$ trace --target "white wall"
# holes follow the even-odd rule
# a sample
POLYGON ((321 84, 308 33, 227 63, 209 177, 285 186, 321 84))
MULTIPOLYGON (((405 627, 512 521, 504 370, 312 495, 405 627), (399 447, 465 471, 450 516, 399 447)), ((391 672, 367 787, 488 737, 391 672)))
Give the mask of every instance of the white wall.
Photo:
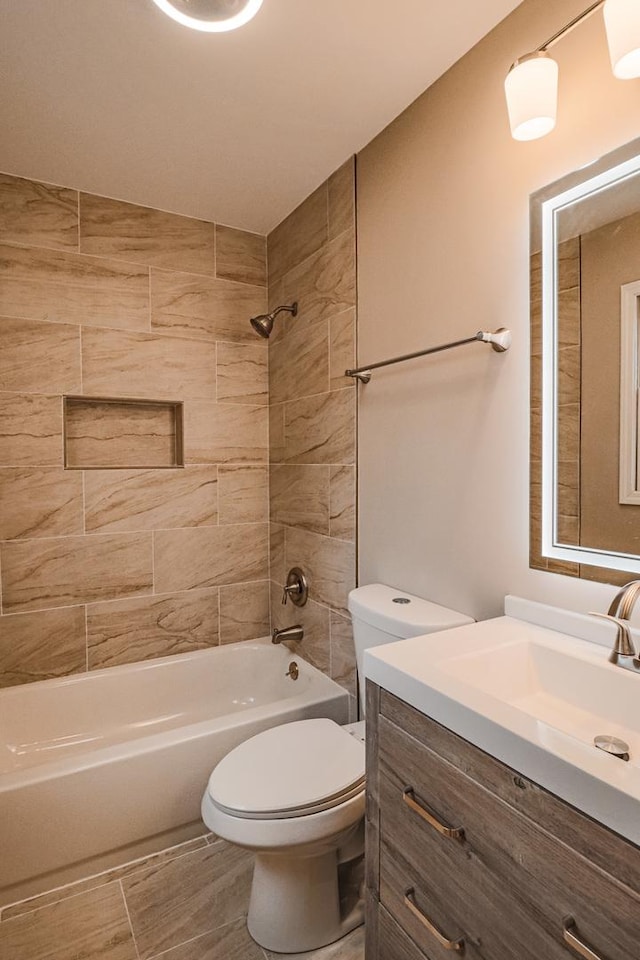
POLYGON ((514 347, 502 357, 480 344, 382 371, 360 390, 360 583, 379 580, 457 608, 478 618, 499 615, 506 592, 582 610, 604 609, 613 588, 528 569, 529 306, 528 301, 528 205, 531 192, 640 135, 640 81, 617 81, 611 74, 601 11, 554 48, 561 72, 558 126, 548 138, 532 143, 517 143, 510 138, 502 82, 513 59, 533 49, 584 7, 585 0, 527 0, 384 131, 358 156, 359 361, 370 362, 472 334, 478 329, 507 326, 513 331, 514 347))

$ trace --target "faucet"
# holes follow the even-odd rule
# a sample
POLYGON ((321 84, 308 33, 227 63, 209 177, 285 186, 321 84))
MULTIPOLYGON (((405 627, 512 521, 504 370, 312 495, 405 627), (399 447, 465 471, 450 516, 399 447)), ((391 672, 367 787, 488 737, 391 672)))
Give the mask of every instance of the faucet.
POLYGON ((591 615, 608 620, 616 624, 617 628, 616 636, 613 648, 609 657, 610 662, 625 669, 640 672, 640 658, 637 653, 630 631, 629 620, 633 609, 640 595, 640 580, 634 580, 622 587, 611 602, 607 615, 592 611, 591 615))
POLYGON ((302 641, 304 634, 303 627, 300 625, 295 625, 281 629, 274 629, 272 633, 272 643, 277 644, 288 641, 302 641))

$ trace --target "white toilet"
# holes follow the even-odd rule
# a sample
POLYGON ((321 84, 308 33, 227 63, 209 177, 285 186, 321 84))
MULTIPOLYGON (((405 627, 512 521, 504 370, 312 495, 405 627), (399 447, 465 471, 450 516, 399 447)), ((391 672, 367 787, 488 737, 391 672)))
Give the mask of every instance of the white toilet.
MULTIPOLYGON (((363 921, 363 901, 347 910, 341 909, 339 866, 360 857, 364 851, 365 753, 358 723, 341 727, 330 719, 311 719, 280 725, 250 738, 230 752, 213 770, 202 801, 202 816, 206 826, 218 836, 255 852, 256 857, 247 923, 250 934, 264 948, 282 953, 297 953, 315 949, 339 939, 363 921)), ((474 622, 465 615, 377 583, 355 589, 349 596, 349 609, 352 615, 358 672, 360 676, 365 648, 474 622)), ((364 708, 363 683, 360 700, 364 708)))

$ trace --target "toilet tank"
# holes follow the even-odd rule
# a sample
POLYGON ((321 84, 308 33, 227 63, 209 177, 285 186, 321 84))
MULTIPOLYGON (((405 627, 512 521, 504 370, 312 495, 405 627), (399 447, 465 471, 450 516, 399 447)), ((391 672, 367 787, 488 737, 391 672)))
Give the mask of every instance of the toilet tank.
POLYGON ((364 715, 364 686, 362 668, 364 650, 408 638, 474 623, 472 617, 383 584, 370 584, 352 590, 349 595, 348 606, 353 622, 353 631, 360 690, 361 709, 364 715))

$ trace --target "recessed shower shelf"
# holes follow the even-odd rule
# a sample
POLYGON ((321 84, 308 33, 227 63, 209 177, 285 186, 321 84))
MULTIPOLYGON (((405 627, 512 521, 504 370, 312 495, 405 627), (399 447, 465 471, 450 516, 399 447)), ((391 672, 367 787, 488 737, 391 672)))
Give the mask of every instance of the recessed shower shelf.
POLYGON ((180 468, 184 466, 183 431, 183 403, 175 401, 161 401, 141 399, 65 396, 63 409, 64 431, 64 469, 109 469, 180 468))

